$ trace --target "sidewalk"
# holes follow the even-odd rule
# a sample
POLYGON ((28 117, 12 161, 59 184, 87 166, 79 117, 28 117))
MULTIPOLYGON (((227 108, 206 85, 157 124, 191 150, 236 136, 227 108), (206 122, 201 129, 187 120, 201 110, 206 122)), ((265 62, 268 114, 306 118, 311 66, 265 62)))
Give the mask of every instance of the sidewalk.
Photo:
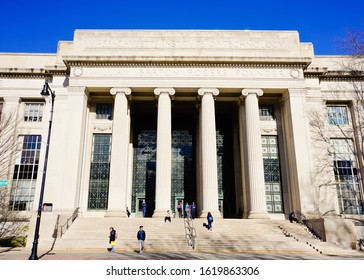
MULTIPOLYGON (((180 252, 168 252, 160 250, 145 250, 142 255, 138 254, 137 250, 133 251, 120 249, 116 249, 116 252, 112 253, 106 249, 72 249, 38 250, 38 256, 39 260, 364 260, 364 253, 353 250, 352 254, 334 254, 328 255, 315 253, 285 252, 250 251, 223 251, 219 252, 215 251, 208 251, 188 250, 180 252)), ((31 252, 31 248, 8 248, 0 247, 0 260, 28 260, 31 252)))

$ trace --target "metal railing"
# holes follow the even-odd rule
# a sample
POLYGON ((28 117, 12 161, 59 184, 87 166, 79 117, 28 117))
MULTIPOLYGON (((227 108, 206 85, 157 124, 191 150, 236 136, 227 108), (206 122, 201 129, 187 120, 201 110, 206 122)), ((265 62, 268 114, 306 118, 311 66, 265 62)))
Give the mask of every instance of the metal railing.
POLYGON ((73 223, 75 221, 79 214, 79 207, 75 209, 73 213, 61 227, 60 225, 58 232, 58 236, 61 238, 73 223))
POLYGON ((195 247, 196 238, 197 238, 196 230, 193 224, 193 219, 192 219, 187 215, 184 219, 185 235, 187 243, 187 245, 192 247, 193 250, 195 247))

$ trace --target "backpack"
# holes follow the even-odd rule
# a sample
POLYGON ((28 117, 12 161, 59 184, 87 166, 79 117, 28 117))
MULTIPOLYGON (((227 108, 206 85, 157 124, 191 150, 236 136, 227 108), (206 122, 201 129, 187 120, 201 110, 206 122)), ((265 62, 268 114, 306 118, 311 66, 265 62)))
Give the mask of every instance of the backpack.
POLYGON ((209 222, 213 222, 213 217, 211 216, 209 216, 208 219, 209 222))

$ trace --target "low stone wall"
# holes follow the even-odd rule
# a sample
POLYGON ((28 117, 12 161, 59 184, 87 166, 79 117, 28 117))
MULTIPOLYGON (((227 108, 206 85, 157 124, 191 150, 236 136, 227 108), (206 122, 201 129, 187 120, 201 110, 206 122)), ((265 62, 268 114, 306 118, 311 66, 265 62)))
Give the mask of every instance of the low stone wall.
POLYGON ((356 249, 356 245, 357 241, 355 225, 354 226, 353 220, 349 219, 335 218, 325 218, 325 222, 324 222, 327 241, 352 249, 356 249))
POLYGON ((305 224, 311 231, 313 233, 321 239, 321 240, 326 241, 325 228, 324 223, 324 219, 309 219, 304 221, 305 224))

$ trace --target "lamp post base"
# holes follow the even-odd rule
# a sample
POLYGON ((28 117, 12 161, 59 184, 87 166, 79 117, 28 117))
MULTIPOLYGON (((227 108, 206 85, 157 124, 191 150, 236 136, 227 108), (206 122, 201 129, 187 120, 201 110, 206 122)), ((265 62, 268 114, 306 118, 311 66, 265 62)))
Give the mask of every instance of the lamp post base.
POLYGON ((39 259, 37 255, 37 245, 39 244, 33 243, 33 246, 31 251, 31 255, 30 255, 28 260, 37 260, 39 259))

